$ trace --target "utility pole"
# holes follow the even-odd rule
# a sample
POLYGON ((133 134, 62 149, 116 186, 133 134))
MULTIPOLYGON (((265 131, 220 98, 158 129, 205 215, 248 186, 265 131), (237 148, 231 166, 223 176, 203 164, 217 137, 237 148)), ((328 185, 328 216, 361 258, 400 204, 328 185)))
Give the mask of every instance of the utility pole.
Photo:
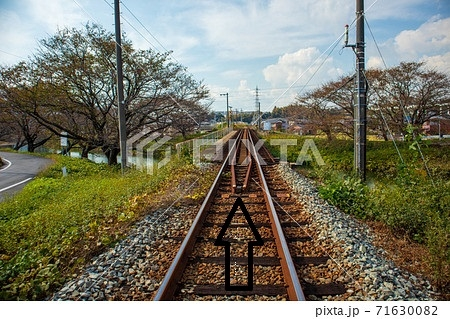
POLYGON ((364 181, 366 177, 366 142, 367 120, 366 114, 367 104, 367 90, 365 72, 365 50, 364 27, 364 0, 356 0, 356 45, 348 45, 348 26, 346 26, 345 47, 352 47, 356 55, 356 103, 354 111, 354 167, 357 175, 364 181))
POLYGON ((125 107, 124 94, 123 81, 122 58, 122 43, 121 38, 120 15, 120 5, 119 7, 120 0, 114 0, 115 8, 115 25, 116 47, 117 81, 117 93, 119 128, 120 147, 121 159, 121 169, 123 174, 127 163, 126 154, 126 143, 127 135, 126 130, 125 107))
POLYGON ((256 86, 256 90, 255 103, 257 115, 258 130, 260 130, 261 126, 261 117, 260 110, 259 93, 258 86, 256 86))
POLYGON ((220 94, 220 96, 226 96, 226 103, 227 107, 226 112, 227 128, 231 127, 230 126, 230 121, 229 106, 228 93, 223 93, 225 94, 220 94))

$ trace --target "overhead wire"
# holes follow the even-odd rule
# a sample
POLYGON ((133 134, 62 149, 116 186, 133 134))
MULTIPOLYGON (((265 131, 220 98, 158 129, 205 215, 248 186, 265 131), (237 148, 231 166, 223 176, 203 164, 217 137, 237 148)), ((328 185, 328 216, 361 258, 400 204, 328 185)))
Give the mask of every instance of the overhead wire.
MULTIPOLYGON (((270 109, 290 90, 294 87, 294 86, 313 66, 315 64, 331 49, 326 58, 322 60, 320 64, 313 73, 307 81, 306 84, 301 86, 301 90, 296 94, 299 95, 321 68, 328 59, 331 54, 334 50, 339 42, 341 41, 345 34, 345 32, 343 32, 331 45, 304 70, 288 88, 283 91, 283 93, 278 96, 265 110, 270 109)), ((257 121, 262 117, 261 113, 255 121, 257 121)), ((254 123, 256 122, 251 122, 254 123)))
POLYGON ((1 49, 0 48, 0 52, 1 52, 8 55, 13 56, 20 59, 25 60, 27 59, 23 57, 9 52, 5 51, 1 49))
MULTIPOLYGON (((148 29, 140 20, 126 5, 122 0, 122 6, 126 8, 127 10, 133 17, 142 27, 161 47, 164 51, 165 52, 169 52, 174 60, 178 63, 179 63, 176 59, 171 53, 171 50, 168 50, 148 29)), ((140 32, 138 33, 146 39, 144 40, 147 40, 140 32)), ((150 41, 146 41, 149 42, 150 44, 150 41)), ((155 48, 156 50, 156 45, 155 48)))
MULTIPOLYGON (((420 143, 417 143, 417 148, 423 162, 424 166, 433 186, 435 185, 431 172, 427 164, 423 153, 420 146, 420 143)), ((385 68, 387 70, 387 65, 376 40, 368 22, 364 16, 365 21, 376 47, 385 68)), ((392 137, 393 142, 397 152, 403 164, 405 163, 403 159, 393 136, 387 122, 380 107, 379 109, 380 113, 385 124, 388 130, 392 137)), ((407 122, 407 123, 411 125, 411 121, 410 117, 407 113, 406 109, 401 101, 398 102, 400 106, 407 122)), ((368 82, 366 75, 364 74, 365 79, 366 77, 366 82, 368 82)), ((378 92, 375 93, 379 96, 378 92)))
MULTIPOLYGON (((383 122, 386 127, 388 131, 388 132, 392 138, 393 143, 397 153, 401 160, 402 164, 404 164, 404 161, 396 142, 394 137, 385 117, 383 112, 381 108, 379 108, 379 111, 382 118, 383 122)), ((366 18, 367 17, 364 17, 365 21, 373 40, 381 59, 385 69, 387 69, 387 65, 383 56, 376 40, 368 22, 366 18)), ((366 83, 370 84, 368 79, 364 71, 364 76, 366 80, 366 83)), ((374 90, 378 97, 380 98, 379 92, 376 90, 374 90)))
MULTIPOLYGON (((173 94, 168 94, 168 96, 182 112, 186 113, 189 118, 190 116, 191 120, 193 120, 196 125, 200 125, 196 119, 187 111, 184 108, 172 95, 173 94)), ((143 37, 145 41, 151 44, 155 49, 155 50, 159 52, 155 45, 154 45, 140 32, 121 14, 121 16, 139 35, 143 37)), ((108 6, 114 10, 114 8, 107 0, 103 0, 108 6)), ((119 45, 116 41, 114 38, 114 42, 118 45, 119 45)), ((120 1, 122 4, 123 6, 123 1, 120 1)), ((152 76, 149 76, 155 80, 152 76)), ((121 47, 123 49, 124 49, 122 45, 121 47)), ((168 53, 170 54, 170 50, 168 53)), ((72 0, 75 1, 77 0, 72 0)))
MULTIPOLYGON (((301 74, 299 76, 278 98, 269 106, 269 108, 273 106, 286 92, 292 88, 294 84, 296 84, 311 67, 331 48, 333 48, 327 56, 327 58, 329 57, 336 47, 339 42, 344 37, 346 32, 345 31, 315 60, 314 60, 306 70, 301 74)), ((308 80, 307 83, 308 84, 314 76, 323 65, 325 63, 326 59, 324 59, 320 65, 308 80)), ((366 12, 370 10, 379 0, 375 0, 365 11, 366 12)), ((352 22, 349 27, 355 27, 355 23, 358 19, 356 17, 352 22)), ((300 94, 306 85, 302 87, 302 90, 297 94, 300 94)))

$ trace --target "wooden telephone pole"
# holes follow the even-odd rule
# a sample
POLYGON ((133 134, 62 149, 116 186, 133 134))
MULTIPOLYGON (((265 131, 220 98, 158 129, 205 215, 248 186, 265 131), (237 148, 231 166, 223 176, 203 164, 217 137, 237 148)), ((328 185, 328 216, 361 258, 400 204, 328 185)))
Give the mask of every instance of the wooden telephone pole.
POLYGON ((120 5, 119 7, 120 0, 114 0, 115 8, 115 27, 116 47, 117 89, 118 108, 119 130, 120 146, 121 160, 121 169, 123 174, 127 163, 126 154, 127 156, 126 147, 127 134, 126 131, 125 108, 124 94, 123 81, 122 58, 122 43, 121 38, 120 15, 120 5))

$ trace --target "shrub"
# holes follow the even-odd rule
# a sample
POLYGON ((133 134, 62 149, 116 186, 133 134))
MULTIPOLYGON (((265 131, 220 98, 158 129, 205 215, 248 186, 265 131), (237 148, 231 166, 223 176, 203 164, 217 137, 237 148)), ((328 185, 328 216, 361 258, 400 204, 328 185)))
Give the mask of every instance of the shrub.
POLYGON ((319 187, 319 193, 323 198, 343 211, 362 219, 367 218, 370 211, 368 197, 368 187, 364 184, 363 184, 359 178, 333 175, 329 177, 325 184, 319 187))
POLYGON ((406 234, 418 242, 423 242, 425 229, 428 218, 424 213, 423 200, 417 194, 417 192, 413 191, 409 188, 392 185, 378 184, 372 191, 370 195, 372 203, 372 216, 386 224, 397 232, 406 234))

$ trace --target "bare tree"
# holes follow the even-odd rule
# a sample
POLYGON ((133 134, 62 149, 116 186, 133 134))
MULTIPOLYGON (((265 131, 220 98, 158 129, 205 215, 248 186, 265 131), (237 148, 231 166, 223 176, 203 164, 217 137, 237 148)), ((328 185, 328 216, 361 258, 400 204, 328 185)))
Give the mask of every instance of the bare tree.
POLYGON ((308 122, 311 127, 316 130, 320 130, 326 134, 328 140, 332 140, 333 134, 337 132, 340 120, 343 118, 338 106, 326 98, 330 95, 330 86, 324 86, 307 93, 302 96, 297 97, 293 109, 298 111, 298 116, 308 119, 308 122))

